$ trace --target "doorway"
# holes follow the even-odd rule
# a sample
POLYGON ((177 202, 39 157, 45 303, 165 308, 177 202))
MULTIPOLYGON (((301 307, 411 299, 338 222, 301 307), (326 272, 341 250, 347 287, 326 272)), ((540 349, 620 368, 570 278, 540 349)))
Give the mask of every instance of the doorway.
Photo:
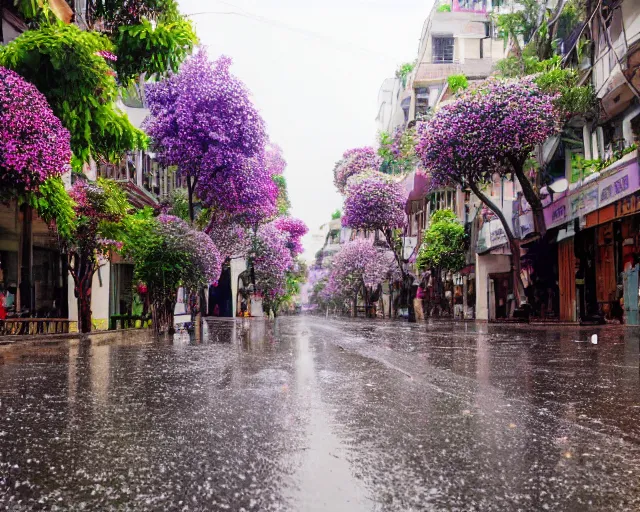
POLYGON ((227 263, 223 268, 221 275, 217 283, 209 286, 208 316, 227 317, 233 317, 232 297, 231 278, 231 271, 230 267, 227 263))
POLYGON ((489 320, 499 320, 509 318, 513 294, 513 279, 511 273, 489 274, 489 320))

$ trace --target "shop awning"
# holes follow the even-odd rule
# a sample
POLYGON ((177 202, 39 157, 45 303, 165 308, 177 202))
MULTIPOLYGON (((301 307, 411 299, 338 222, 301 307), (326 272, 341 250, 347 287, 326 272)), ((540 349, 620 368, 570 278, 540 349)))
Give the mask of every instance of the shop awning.
POLYGON ((457 273, 461 275, 461 276, 468 275, 474 273, 475 273, 475 264, 472 264, 468 265, 459 271, 457 273))

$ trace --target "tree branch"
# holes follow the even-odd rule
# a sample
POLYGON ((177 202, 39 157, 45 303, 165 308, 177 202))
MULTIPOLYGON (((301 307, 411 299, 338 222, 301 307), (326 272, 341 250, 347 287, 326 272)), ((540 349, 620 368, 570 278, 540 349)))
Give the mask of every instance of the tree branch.
POLYGON ((509 158, 514 174, 515 174, 520 184, 525 198, 531 207, 533 212, 536 231, 543 237, 546 233, 546 225, 544 217, 543 205, 539 196, 536 192, 533 185, 524 173, 524 162, 514 157, 509 158))

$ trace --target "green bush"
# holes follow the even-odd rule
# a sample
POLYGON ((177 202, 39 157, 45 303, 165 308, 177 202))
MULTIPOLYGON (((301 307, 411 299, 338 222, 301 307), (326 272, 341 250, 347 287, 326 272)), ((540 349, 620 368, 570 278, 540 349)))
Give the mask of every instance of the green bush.
POLYGON ((429 227, 425 230, 422 244, 419 250, 416 262, 420 270, 435 268, 452 271, 456 271, 462 268, 465 263, 466 237, 464 227, 458 221, 454 212, 450 210, 438 210, 432 215, 429 227))
POLYGON ((457 75, 450 75, 447 79, 448 85, 452 92, 456 93, 460 90, 468 89, 468 82, 467 77, 463 74, 459 74, 457 75))

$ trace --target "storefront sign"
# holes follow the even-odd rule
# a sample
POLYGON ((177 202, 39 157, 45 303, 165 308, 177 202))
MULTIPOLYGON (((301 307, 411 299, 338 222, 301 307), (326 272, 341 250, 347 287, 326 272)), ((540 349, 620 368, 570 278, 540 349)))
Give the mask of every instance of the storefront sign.
POLYGON ((544 209, 544 214, 546 226, 547 228, 551 228, 559 226, 569 221, 571 217, 570 212, 569 202, 567 197, 563 197, 563 198, 553 203, 544 209))
POLYGON ((633 160, 621 170, 613 175, 602 180, 599 184, 599 207, 601 208, 610 204, 622 198, 638 189, 639 185, 639 169, 637 160, 633 160))
POLYGON ((478 233, 478 237, 476 247, 476 252, 482 254, 490 249, 490 227, 488 222, 485 222, 482 226, 478 233))
POLYGON ((640 211, 640 191, 636 191, 636 193, 628 196, 618 201, 615 206, 616 216, 624 216, 636 213, 636 212, 640 211))
POLYGON ((533 232, 535 227, 534 222, 533 213, 530 211, 519 217, 519 236, 523 239, 533 232))
POLYGON ((599 187, 595 182, 594 184, 579 190, 578 192, 569 196, 570 208, 571 206, 570 217, 573 218, 583 216, 598 209, 599 187))
POLYGON ((493 248, 502 245, 507 244, 508 240, 506 233, 502 224, 500 220, 496 219, 491 221, 489 226, 490 228, 490 247, 493 248))

